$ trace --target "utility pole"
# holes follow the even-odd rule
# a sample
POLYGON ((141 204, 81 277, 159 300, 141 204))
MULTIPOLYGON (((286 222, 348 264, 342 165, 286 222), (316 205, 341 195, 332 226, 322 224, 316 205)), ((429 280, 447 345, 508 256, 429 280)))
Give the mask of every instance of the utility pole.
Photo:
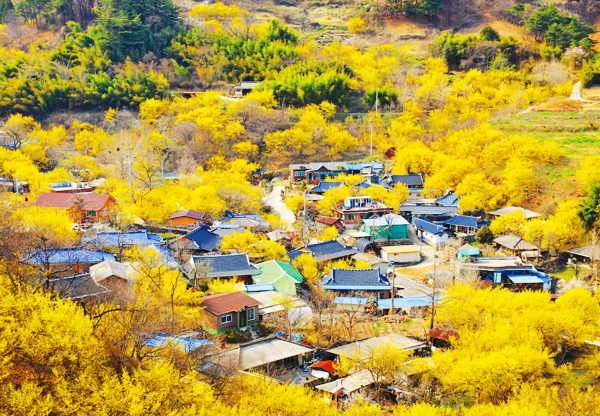
POLYGON ((131 164, 131 149, 129 146, 128 150, 128 154, 129 170, 129 179, 130 197, 130 204, 132 204, 132 183, 131 164))
POLYGON ((392 276, 391 295, 391 306, 389 312, 390 317, 391 316, 395 314, 394 309, 393 303, 395 294, 395 263, 391 261, 390 265, 392 272, 392 276))
POLYGON ((374 155, 373 154, 373 125, 371 123, 371 133, 370 150, 370 156, 374 155))
POLYGON ((306 200, 306 189, 303 194, 303 201, 304 205, 303 210, 303 230, 302 241, 304 245, 306 243, 305 239, 306 235, 306 215, 307 211, 306 200))

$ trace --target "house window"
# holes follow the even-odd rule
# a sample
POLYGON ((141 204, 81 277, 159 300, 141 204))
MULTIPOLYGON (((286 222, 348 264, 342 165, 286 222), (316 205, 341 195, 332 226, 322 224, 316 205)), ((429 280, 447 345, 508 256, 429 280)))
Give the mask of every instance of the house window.
POLYGON ((190 228, 194 228, 196 224, 194 223, 190 224, 188 224, 187 227, 190 228))
POLYGON ((294 174, 294 176, 299 177, 304 176, 305 174, 305 172, 303 171, 295 171, 294 174))
POLYGON ((103 208, 102 212, 103 216, 106 216, 107 214, 107 208, 103 208))
POLYGON ((232 315, 230 314, 221 317, 221 324, 224 324, 232 322, 232 315))
POLYGON ((249 310, 248 308, 248 321, 253 321, 255 318, 255 310, 254 308, 250 308, 249 310))
POLYGON ((90 217, 93 218, 97 217, 97 211, 93 210, 87 210, 86 213, 86 217, 90 217))

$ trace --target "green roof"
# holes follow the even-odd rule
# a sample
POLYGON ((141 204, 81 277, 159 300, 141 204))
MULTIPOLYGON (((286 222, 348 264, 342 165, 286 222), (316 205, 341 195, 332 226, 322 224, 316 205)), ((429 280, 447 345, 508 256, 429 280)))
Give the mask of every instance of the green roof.
POLYGON ((300 272, 288 263, 286 263, 279 261, 275 260, 275 261, 279 267, 291 277, 299 283, 303 283, 303 277, 300 272))
POLYGON ((261 270, 262 274, 253 277, 254 283, 257 284, 272 284, 276 291, 287 294, 296 295, 296 285, 302 283, 303 279, 302 275, 288 263, 275 260, 271 260, 257 265, 261 270))

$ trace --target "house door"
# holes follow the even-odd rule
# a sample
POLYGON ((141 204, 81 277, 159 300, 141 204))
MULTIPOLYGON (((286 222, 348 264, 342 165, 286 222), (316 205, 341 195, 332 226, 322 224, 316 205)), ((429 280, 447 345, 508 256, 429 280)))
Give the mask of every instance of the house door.
POLYGON ((247 322, 247 313, 245 308, 243 308, 239 313, 239 326, 242 327, 246 326, 247 322))

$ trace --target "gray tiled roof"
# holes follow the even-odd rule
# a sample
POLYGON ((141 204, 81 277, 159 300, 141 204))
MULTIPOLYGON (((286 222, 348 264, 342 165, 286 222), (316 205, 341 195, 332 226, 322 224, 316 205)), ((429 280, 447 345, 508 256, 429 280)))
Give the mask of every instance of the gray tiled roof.
POLYGON ((248 255, 244 253, 242 254, 236 254, 209 256, 193 256, 193 261, 196 266, 209 268, 209 271, 206 277, 214 278, 215 277, 224 277, 250 275, 254 275, 261 274, 261 270, 257 267, 249 262, 248 255))
MULTIPOLYGON (((326 242, 315 244, 311 244, 304 246, 315 258, 317 262, 320 262, 330 260, 352 255, 358 253, 357 249, 353 247, 348 247, 343 245, 334 239, 326 242)), ((305 252, 298 250, 293 250, 287 253, 291 261, 305 252)))
POLYGON ((337 286, 344 287, 364 287, 368 286, 373 287, 380 287, 383 289, 390 288, 391 286, 387 278, 380 273, 380 269, 360 269, 356 270, 348 269, 341 269, 333 268, 331 276, 323 281, 325 288, 326 286, 333 288, 337 286))

